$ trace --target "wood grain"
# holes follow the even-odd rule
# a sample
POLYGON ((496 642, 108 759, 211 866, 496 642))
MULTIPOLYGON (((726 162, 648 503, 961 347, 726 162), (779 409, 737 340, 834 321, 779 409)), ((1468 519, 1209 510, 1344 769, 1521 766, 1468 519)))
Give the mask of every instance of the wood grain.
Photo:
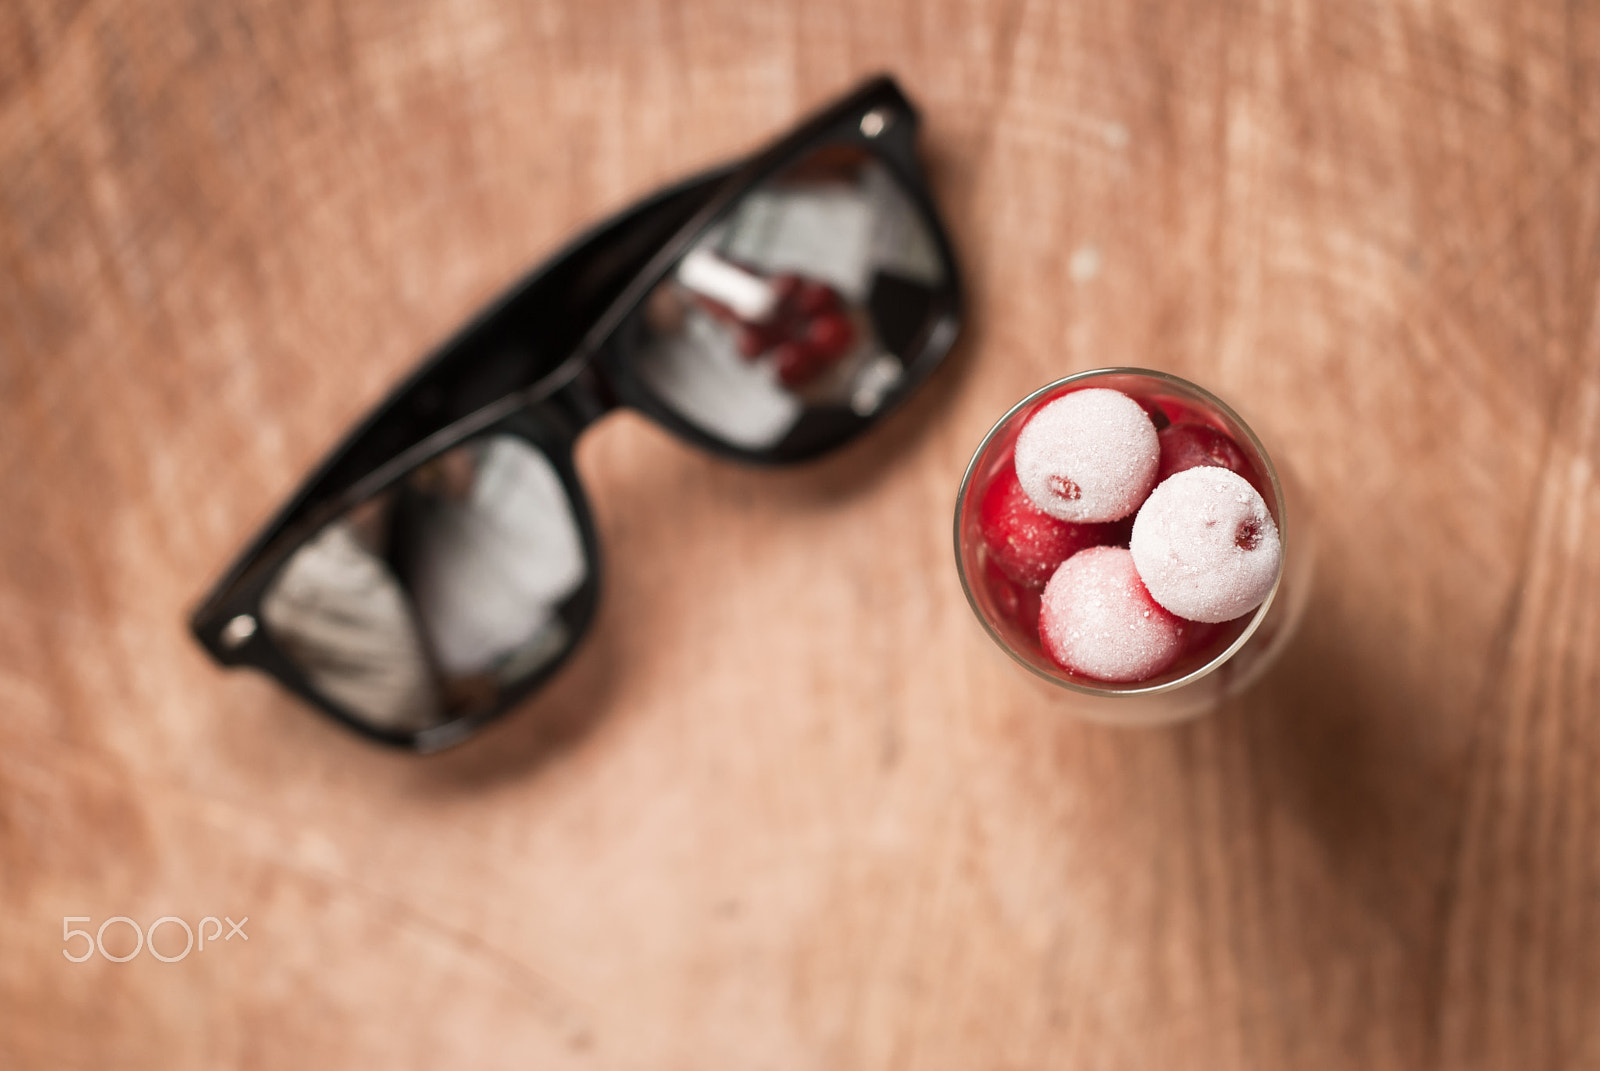
POLYGON ((1600 1066, 1600 74, 1600 9, 1541 2, 1196 3, 934 0, 930 3, 356 0, 337 6, 161 0, 135 5, 25 1, 0 9, 0 1067, 1571 1068, 1600 1066), (964 259, 973 317, 955 357, 918 399, 863 443, 797 472, 750 472, 704 457, 629 414, 595 427, 579 451, 611 570, 597 631, 553 690, 468 747, 423 762, 378 751, 303 710, 262 679, 218 673, 183 634, 187 606, 299 476, 425 349, 576 228, 667 179, 748 148, 868 72, 892 68, 925 111, 925 153, 964 259), (1170 368, 1238 401, 1313 489, 1322 551, 1311 611, 1294 648, 1256 691, 1205 721, 1168 731, 1112 732, 1067 721, 994 651, 969 616, 948 549, 948 516, 964 463, 992 420, 1030 389, 1069 371, 1119 362, 1170 368), (62 960, 60 918, 229 915, 251 934, 174 964, 62 960))

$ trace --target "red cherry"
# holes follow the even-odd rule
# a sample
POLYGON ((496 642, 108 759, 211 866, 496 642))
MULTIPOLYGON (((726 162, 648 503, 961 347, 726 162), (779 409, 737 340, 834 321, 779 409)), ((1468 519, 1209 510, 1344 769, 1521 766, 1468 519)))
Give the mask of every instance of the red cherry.
POLYGON ((827 284, 814 280, 804 280, 796 293, 795 305, 799 313, 806 317, 816 317, 826 312, 831 312, 838 308, 839 302, 837 293, 827 284))
POLYGON ((1246 460, 1243 452, 1231 438, 1209 425, 1193 423, 1176 423, 1159 431, 1160 457, 1157 479, 1158 484, 1175 473, 1202 466, 1218 466, 1248 477, 1246 460))
POLYGON ((996 625, 1009 624, 1019 629, 1030 642, 1037 642, 1041 595, 1040 591, 1016 584, 1002 572, 994 559, 990 558, 985 564, 982 581, 1001 621, 996 625))
POLYGON ((1169 424, 1179 424, 1204 420, 1203 412, 1194 408, 1182 399, 1168 396, 1138 397, 1139 404, 1151 415, 1152 421, 1159 431, 1169 424))
POLYGON ((1137 402, 1150 418, 1158 433, 1173 423, 1172 419, 1159 403, 1151 399, 1135 398, 1137 402))
POLYGON ((1078 551, 1088 547, 1126 540, 1127 526, 1119 523, 1099 524, 1074 524, 1059 520, 1038 509, 1021 489, 1013 465, 1009 463, 996 476, 985 491, 979 509, 980 529, 995 564, 1008 578, 1028 589, 1041 590, 1059 565, 1078 551))
POLYGON ((796 388, 806 384, 821 372, 826 362, 805 342, 787 341, 780 344, 775 350, 776 368, 780 381, 787 387, 796 388))
POLYGON ((1226 623, 1217 624, 1197 622, 1185 620, 1183 635, 1185 654, 1198 654, 1213 645, 1226 627, 1226 623))
POLYGON ((841 358, 854 340, 854 329, 849 319, 840 313, 831 313, 819 317, 811 322, 806 330, 805 341, 821 355, 831 360, 841 358))
POLYGON ((1133 525, 1136 515, 1131 515, 1118 521, 1089 525, 1078 526, 1092 528, 1098 531, 1100 537, 1094 545, 1123 546, 1129 546, 1133 525))

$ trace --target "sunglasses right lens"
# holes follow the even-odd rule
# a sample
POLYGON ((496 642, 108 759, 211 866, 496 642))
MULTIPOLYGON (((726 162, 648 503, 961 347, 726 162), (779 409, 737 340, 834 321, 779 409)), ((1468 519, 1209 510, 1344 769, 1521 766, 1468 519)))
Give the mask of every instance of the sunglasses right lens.
POLYGON ((380 732, 416 732, 492 707, 503 693, 559 659, 576 639, 579 597, 591 574, 572 502, 553 463, 528 441, 511 435, 494 435, 465 443, 441 454, 329 524, 299 548, 280 570, 261 602, 262 617, 271 638, 316 689, 340 708, 380 732))
POLYGON ((870 418, 893 396, 941 312, 951 276, 933 226, 883 161, 853 145, 826 146, 747 192, 727 217, 706 232, 651 294, 622 336, 628 367, 647 393, 686 422, 735 449, 758 452, 776 447, 811 413, 831 410, 870 418))

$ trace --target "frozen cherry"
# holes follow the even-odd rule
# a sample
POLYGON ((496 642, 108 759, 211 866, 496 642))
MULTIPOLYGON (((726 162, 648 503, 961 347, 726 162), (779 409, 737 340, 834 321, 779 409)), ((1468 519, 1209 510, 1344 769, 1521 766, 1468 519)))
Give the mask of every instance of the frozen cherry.
POLYGON ((1014 455, 1016 471, 1023 489, 1038 508, 1061 520, 1079 523, 1114 521, 1134 513, 1156 483, 1160 449, 1155 427, 1146 411, 1130 397, 1115 390, 1092 388, 1067 393, 1042 407, 1029 418, 1018 437, 1014 455))
POLYGON ((1043 591, 1039 623, 1040 639, 1046 653, 1062 668, 1099 680, 1120 683, 1148 680, 1169 667, 1183 651, 1187 624, 1156 603, 1141 581, 1129 550, 1117 547, 1094 547, 1075 554, 1058 568, 1043 591))
POLYGON ((1157 484, 1179 472, 1202 466, 1217 466, 1243 475, 1247 463, 1243 452, 1231 438, 1211 426, 1195 423, 1176 423, 1159 430, 1160 460, 1157 478, 1157 484))
POLYGON ((1243 476, 1216 466, 1202 466, 1177 473, 1161 483, 1140 508, 1132 530, 1130 550, 1138 572, 1154 599, 1169 611, 1192 621, 1216 623, 1232 620, 1260 605, 1276 583, 1281 562, 1281 545, 1275 523, 1260 494, 1243 476))
POLYGON ((1085 548, 1117 541, 1118 537, 1125 538, 1125 527, 1119 524, 1075 524, 1059 520, 1038 509, 1023 491, 1012 466, 1008 464, 990 483, 980 503, 979 516, 980 529, 992 559, 1006 576, 1016 583, 1035 590, 1042 589, 1060 563, 1085 548))

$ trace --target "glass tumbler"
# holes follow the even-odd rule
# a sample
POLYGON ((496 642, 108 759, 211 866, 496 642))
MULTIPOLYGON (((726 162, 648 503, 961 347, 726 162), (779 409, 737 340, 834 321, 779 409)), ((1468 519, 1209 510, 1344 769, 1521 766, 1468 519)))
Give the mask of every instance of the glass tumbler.
POLYGON ((1198 716, 1254 683, 1289 642, 1307 602, 1314 555, 1310 517, 1300 488, 1290 472, 1268 452, 1255 432, 1228 404, 1202 388, 1170 373, 1138 368, 1109 368, 1081 372, 1048 384, 1017 403, 989 430, 967 467, 955 504, 954 535, 958 573, 969 604, 991 639, 1043 686, 1053 705, 1089 720, 1122 725, 1161 724, 1198 716), (1056 664, 1042 648, 1038 633, 1039 592, 1013 582, 997 567, 984 540, 980 520, 981 502, 991 483, 1010 467, 1018 433, 1037 410, 1065 394, 1090 387, 1115 389, 1139 402, 1159 428, 1169 423, 1203 423, 1227 435, 1244 455, 1244 477, 1257 487, 1276 524, 1281 545, 1281 566, 1275 587, 1256 609, 1235 620, 1216 625, 1200 625, 1186 653, 1165 672, 1151 679, 1126 684, 1108 683, 1077 674, 1056 664))

